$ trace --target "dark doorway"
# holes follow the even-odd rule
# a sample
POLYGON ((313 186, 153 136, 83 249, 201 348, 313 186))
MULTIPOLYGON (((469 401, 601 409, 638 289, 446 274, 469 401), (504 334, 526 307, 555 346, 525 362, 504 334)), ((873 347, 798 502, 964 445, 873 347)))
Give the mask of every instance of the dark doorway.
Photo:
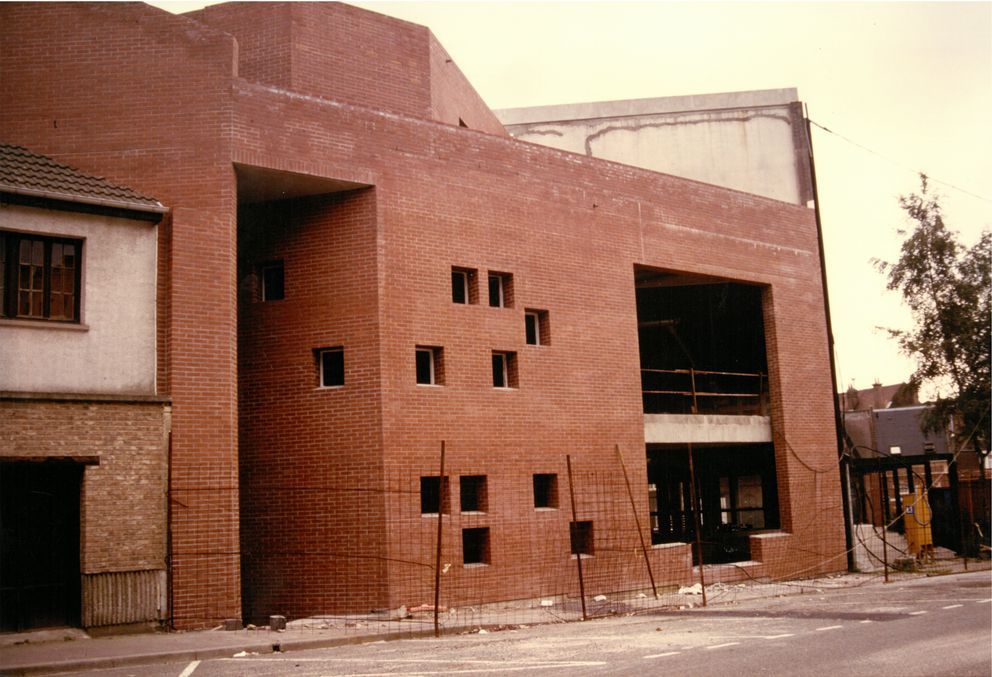
MULTIPOLYGON (((773 447, 766 444, 696 447, 693 451, 693 462, 696 474, 701 536, 704 563, 710 564, 750 560, 749 535, 758 531, 779 528, 778 504, 773 447)), ((694 542, 695 538, 689 482, 688 450, 686 446, 650 445, 648 452, 648 479, 653 543, 694 542)), ((698 563, 698 557, 694 549, 694 562, 698 563)))
POLYGON ((80 492, 83 467, 73 463, 0 463, 0 631, 20 631, 43 627, 79 625, 80 620, 80 492))

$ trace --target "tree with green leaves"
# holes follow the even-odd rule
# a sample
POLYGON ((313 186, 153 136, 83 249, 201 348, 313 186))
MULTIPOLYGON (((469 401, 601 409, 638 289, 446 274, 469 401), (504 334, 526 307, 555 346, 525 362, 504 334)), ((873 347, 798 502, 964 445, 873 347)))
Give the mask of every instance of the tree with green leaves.
POLYGON ((955 450, 972 445, 982 454, 988 454, 990 435, 990 373, 992 366, 990 355, 990 298, 992 294, 992 234, 985 229, 976 244, 969 248, 961 243, 957 234, 945 225, 938 196, 929 190, 927 175, 921 174, 920 192, 900 197, 899 203, 912 227, 897 231, 904 238, 899 259, 895 263, 873 260, 877 269, 887 276, 887 289, 899 291, 912 314, 915 326, 906 330, 887 330, 903 352, 915 360, 916 369, 909 380, 913 386, 929 385, 935 387, 937 398, 923 418, 924 430, 946 429, 949 421, 954 421, 956 430, 955 450))

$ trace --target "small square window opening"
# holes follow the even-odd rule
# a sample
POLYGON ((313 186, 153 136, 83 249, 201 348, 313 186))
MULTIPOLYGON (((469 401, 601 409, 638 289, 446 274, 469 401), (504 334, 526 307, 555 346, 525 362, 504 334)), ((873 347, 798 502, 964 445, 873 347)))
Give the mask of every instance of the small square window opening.
POLYGON ((550 345, 550 328, 547 310, 525 309, 525 340, 528 345, 550 345))
POLYGON ((439 385, 443 384, 443 364, 442 360, 443 350, 439 347, 417 346, 415 352, 416 383, 419 385, 439 385))
POLYGON ((534 503, 534 508, 558 508, 558 500, 557 474, 533 474, 533 481, 534 503))
POLYGON ((517 377, 516 352, 507 352, 493 351, 492 356, 493 388, 517 388, 517 377))
POLYGON ((489 529, 485 528, 468 528, 462 530, 463 564, 468 565, 489 564, 491 560, 490 548, 489 529))
POLYGON ((262 265, 260 269, 262 301, 272 301, 284 299, 284 265, 282 261, 274 261, 262 265))
POLYGON ((594 544, 593 521, 571 521, 570 526, 571 554, 583 556, 590 556, 594 555, 594 544))
POLYGON ((440 476, 421 476, 420 481, 421 514, 450 514, 449 481, 447 476, 442 483, 440 476))
POLYGON ((461 512, 487 512, 487 479, 485 475, 477 475, 475 476, 462 476, 460 479, 460 508, 461 512))
POLYGON ((345 377, 344 370, 344 349, 340 347, 333 348, 321 349, 317 351, 319 375, 319 386, 325 388, 343 386, 345 377))
POLYGON ((452 286, 452 302, 458 304, 478 304, 477 273, 476 269, 453 267, 451 272, 452 286))
POLYGON ((488 278, 489 305, 492 307, 504 307, 509 308, 513 307, 513 295, 512 274, 506 273, 490 272, 488 278))

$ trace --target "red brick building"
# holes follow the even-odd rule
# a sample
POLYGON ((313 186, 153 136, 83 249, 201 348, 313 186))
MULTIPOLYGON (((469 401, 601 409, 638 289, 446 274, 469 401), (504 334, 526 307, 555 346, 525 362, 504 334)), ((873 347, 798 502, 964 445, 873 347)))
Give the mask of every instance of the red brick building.
POLYGON ((172 213, 161 233, 162 336, 158 388, 172 399, 170 564, 173 622, 186 628, 230 617, 291 616, 429 602, 437 512, 444 513, 445 605, 534 597, 536 589, 573 591, 572 551, 586 554, 592 587, 608 586, 618 566, 635 570, 641 557, 615 446, 623 451, 649 556, 664 583, 691 581, 685 451, 694 444, 708 561, 747 560, 751 576, 796 576, 844 568, 844 542, 816 227, 812 209, 512 140, 427 29, 341 4, 252 3, 219 5, 178 17, 141 4, 7 4, 0 6, 1 138, 156 196, 172 213), (579 523, 571 548, 566 454, 575 466, 579 523), (441 440, 447 446, 446 485, 437 480, 441 440))

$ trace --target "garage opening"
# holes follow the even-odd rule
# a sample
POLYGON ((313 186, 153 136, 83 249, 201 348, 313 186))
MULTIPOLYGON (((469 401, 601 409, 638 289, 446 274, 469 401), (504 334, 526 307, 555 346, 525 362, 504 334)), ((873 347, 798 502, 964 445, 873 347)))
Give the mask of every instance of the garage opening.
POLYGON ((15 632, 47 627, 78 626, 80 622, 80 495, 83 466, 73 463, 18 463, 0 463, 0 631, 15 632))

